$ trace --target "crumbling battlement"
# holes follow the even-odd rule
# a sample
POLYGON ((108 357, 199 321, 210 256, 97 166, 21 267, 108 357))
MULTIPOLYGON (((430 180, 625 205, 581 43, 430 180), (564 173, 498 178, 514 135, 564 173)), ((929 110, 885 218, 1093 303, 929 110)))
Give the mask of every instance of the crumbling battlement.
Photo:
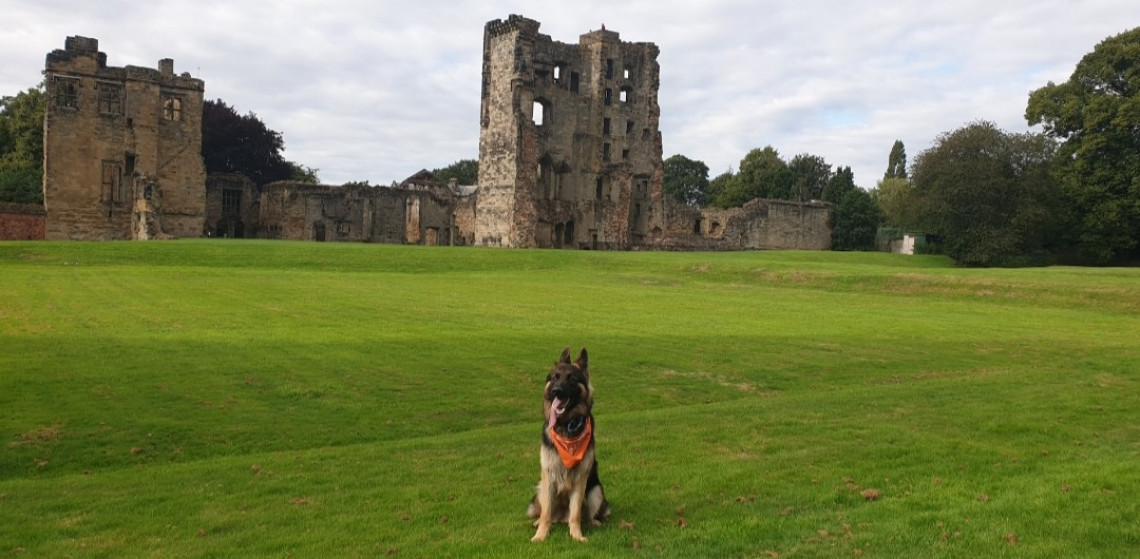
POLYGON ((654 44, 622 42, 618 33, 602 30, 583 34, 576 45, 558 42, 538 32, 540 23, 514 14, 506 20, 493 20, 485 26, 480 146, 480 162, 475 241, 480 245, 522 247, 598 247, 627 248, 642 241, 656 200, 659 204, 662 166, 657 91, 659 82, 658 49, 654 44))
POLYGON ((205 204, 205 173, 201 155, 201 123, 204 82, 185 73, 175 76, 172 59, 161 59, 156 68, 107 66, 107 55, 99 51, 97 39, 68 36, 64 49, 48 53, 45 64, 46 110, 44 129, 44 192, 47 239, 142 239, 171 236, 194 237, 202 235, 205 204))

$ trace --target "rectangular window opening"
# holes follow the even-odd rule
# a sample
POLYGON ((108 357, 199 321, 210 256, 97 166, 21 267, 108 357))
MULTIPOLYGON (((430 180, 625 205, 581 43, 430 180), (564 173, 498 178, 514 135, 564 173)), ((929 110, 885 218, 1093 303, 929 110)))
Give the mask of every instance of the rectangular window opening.
POLYGON ((56 89, 55 102, 57 107, 77 108, 78 104, 78 96, 77 89, 79 79, 61 76, 55 76, 54 79, 56 89))
POLYGON ((608 135, 611 133, 611 119, 607 117, 603 119, 603 134, 608 135))
POLYGON ((614 71, 614 63, 613 59, 607 59, 606 64, 606 75, 605 73, 606 78, 612 78, 614 71))
POLYGON ((223 215, 231 218, 240 217, 241 209, 241 205, 242 191, 234 189, 225 189, 223 192, 223 215))
POLYGON ((98 97, 98 111, 103 114, 119 115, 122 114, 122 88, 117 84, 113 84, 101 82, 97 84, 99 92, 98 97))
POLYGON ((119 205, 125 201, 125 194, 123 190, 122 171, 122 165, 117 161, 102 161, 101 186, 101 201, 119 205))
POLYGON ((579 91, 579 76, 578 72, 571 72, 570 77, 570 91, 576 93, 579 91))
POLYGON ((176 97, 166 97, 163 102, 163 119, 171 121, 180 121, 182 116, 181 99, 176 97))

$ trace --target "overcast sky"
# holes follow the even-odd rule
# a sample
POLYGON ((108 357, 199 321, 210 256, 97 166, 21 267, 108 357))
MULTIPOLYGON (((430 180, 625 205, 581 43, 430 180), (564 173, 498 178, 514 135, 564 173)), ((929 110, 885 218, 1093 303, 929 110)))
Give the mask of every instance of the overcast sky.
POLYGON ((792 1, 684 0, 469 1, 319 0, 236 1, 4 0, 0 48, 0 95, 12 95, 40 82, 46 53, 61 47, 69 34, 97 38, 111 66, 155 66, 160 58, 174 58, 176 73, 188 72, 206 82, 206 98, 224 100, 243 114, 251 111, 284 136, 287 159, 315 168, 327 185, 362 179, 381 185, 477 155, 482 36, 485 22, 517 13, 542 22, 541 32, 560 42, 577 43, 579 35, 604 25, 626 41, 653 42, 660 46, 661 83, 659 98, 665 157, 679 153, 708 163, 711 177, 736 166, 749 149, 771 145, 788 161, 799 152, 823 156, 832 166, 852 166, 857 184, 870 189, 882 177, 893 140, 902 139, 911 159, 940 134, 977 119, 991 120, 1010 132, 1027 130, 1024 114, 1028 93, 1050 81, 1066 81, 1079 60, 1103 39, 1140 25, 1140 6, 1133 0, 792 1))

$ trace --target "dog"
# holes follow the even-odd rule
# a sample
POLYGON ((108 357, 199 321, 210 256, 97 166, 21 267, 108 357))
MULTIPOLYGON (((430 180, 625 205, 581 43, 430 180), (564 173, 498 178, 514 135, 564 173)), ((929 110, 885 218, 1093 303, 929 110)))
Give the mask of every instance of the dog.
POLYGON ((544 426, 540 448, 541 478, 527 512, 537 529, 531 541, 538 542, 547 539, 552 523, 567 522, 572 539, 582 542, 587 541, 582 532, 583 522, 596 527, 608 519, 611 511, 598 476, 592 409, 594 395, 588 369, 588 355, 584 346, 575 362, 571 362, 571 350, 567 346, 547 377, 544 390, 544 426))

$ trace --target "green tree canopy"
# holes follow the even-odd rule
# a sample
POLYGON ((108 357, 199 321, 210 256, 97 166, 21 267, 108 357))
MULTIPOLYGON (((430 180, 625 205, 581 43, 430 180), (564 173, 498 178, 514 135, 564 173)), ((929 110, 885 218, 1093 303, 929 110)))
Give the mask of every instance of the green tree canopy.
POLYGON ((832 176, 831 165, 827 163, 823 157, 804 153, 794 156, 787 166, 792 176, 791 193, 785 198, 800 201, 819 200, 832 176))
POLYGON ((1081 59, 1069 80, 1061 84, 1050 83, 1030 94, 1025 117, 1031 125, 1042 124, 1046 134, 1064 141, 1059 151, 1058 168, 1064 194, 1075 215, 1078 251, 1086 258, 1101 264, 1137 257, 1140 246, 1140 27, 1103 41, 1081 59))
POLYGON ((884 176, 884 180, 891 179, 907 179, 907 158, 904 143, 900 140, 896 140, 893 145, 889 155, 888 166, 884 176))
POLYGON ((875 190, 870 193, 882 211, 883 225, 908 230, 918 229, 917 202, 910 181, 903 178, 886 178, 879 182, 875 190))
POLYGON ((728 190, 732 187, 735 180, 735 174, 733 170, 729 169, 710 180, 706 192, 706 201, 711 205, 722 207, 719 202, 728 190))
POLYGON ((455 162, 446 167, 432 170, 431 172, 441 183, 446 184, 454 177, 459 185, 476 185, 478 180, 478 161, 475 159, 464 159, 455 162))
POLYGON ((710 168, 703 162, 691 159, 683 155, 677 154, 666 159, 663 163, 663 187, 665 194, 677 201, 695 207, 700 207, 706 204, 709 185, 708 173, 710 168))
POLYGON ((290 180, 306 183, 315 184, 320 184, 320 179, 318 175, 319 169, 299 164, 292 162, 288 162, 291 169, 291 175, 290 180))
POLYGON ((880 209, 869 193, 857 186, 845 192, 836 205, 832 220, 832 249, 841 251, 870 250, 874 249, 876 235, 881 219, 880 209))
POLYGON ((917 198, 920 224, 928 231, 940 235, 947 254, 961 264, 983 266, 1025 264, 1041 258, 1055 244, 1060 192, 1049 171, 1056 149, 1055 142, 1041 134, 1013 134, 1004 132, 989 122, 976 122, 939 136, 932 147, 918 155, 912 169, 912 178, 917 198))
POLYGON ((42 203, 43 131, 45 100, 42 84, 12 96, 0 97, 0 202, 27 203, 42 203))
POLYGON ((713 205, 720 207, 737 207, 755 198, 788 198, 791 193, 793 177, 786 162, 781 159, 777 150, 770 146, 751 150, 741 161, 738 172, 724 185, 724 189, 720 191, 713 205))
POLYGON ((845 194, 857 188, 855 184, 852 168, 848 167, 839 167, 828 182, 821 195, 820 199, 834 204, 838 204, 845 194))
POLYGON ((240 116, 235 109, 219 99, 205 101, 203 108, 202 153, 207 173, 241 173, 258 184, 294 178, 296 169, 293 164, 283 157, 284 142, 281 133, 271 130, 252 112, 240 116))

